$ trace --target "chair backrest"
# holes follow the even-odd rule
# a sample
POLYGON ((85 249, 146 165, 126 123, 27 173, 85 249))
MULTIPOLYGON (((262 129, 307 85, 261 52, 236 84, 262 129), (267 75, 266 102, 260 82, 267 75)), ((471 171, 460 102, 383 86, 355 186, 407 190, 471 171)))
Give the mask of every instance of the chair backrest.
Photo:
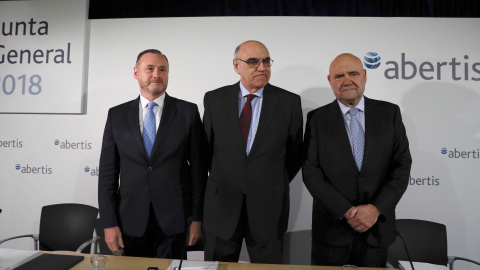
MULTIPOLYGON (((75 251, 82 244, 90 239, 92 239, 98 213, 98 209, 91 206, 80 204, 59 204, 44 206, 41 213, 39 234, 40 250, 51 251, 59 250, 70 251, 75 251)), ((90 253, 90 245, 81 252, 90 253)))
MULTIPOLYGON (((398 232, 403 237, 412 261, 418 262, 422 262, 440 265, 447 265, 447 235, 445 225, 433 222, 420 220, 408 219, 399 219, 396 222, 398 232)), ((395 241, 389 248, 388 253, 388 262, 398 269, 398 260, 409 261, 401 239, 398 235, 395 241)))

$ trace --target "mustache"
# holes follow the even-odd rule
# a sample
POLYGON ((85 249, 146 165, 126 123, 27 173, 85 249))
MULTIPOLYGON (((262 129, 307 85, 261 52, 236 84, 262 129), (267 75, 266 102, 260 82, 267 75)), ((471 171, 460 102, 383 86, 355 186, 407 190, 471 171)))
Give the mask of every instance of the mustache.
POLYGON ((254 77, 257 76, 268 76, 266 72, 257 72, 259 73, 255 73, 254 76, 254 77))
POLYGON ((342 91, 353 90, 357 90, 358 88, 359 87, 355 84, 353 84, 351 85, 342 87, 341 90, 342 91))

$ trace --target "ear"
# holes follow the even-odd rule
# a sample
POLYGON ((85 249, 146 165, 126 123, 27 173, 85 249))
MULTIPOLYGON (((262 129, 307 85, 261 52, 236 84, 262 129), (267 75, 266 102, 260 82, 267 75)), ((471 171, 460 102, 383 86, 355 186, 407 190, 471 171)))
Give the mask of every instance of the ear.
POLYGON ((327 75, 327 78, 330 84, 331 84, 331 79, 330 75, 331 74, 327 75))
POLYGON ((363 69, 364 73, 365 83, 367 82, 367 73, 366 69, 363 69))
POLYGON ((240 74, 240 70, 238 64, 239 66, 239 61, 237 59, 233 59, 233 65, 236 73, 239 74, 240 74))
POLYGON ((138 79, 138 71, 137 67, 134 67, 134 74, 133 74, 135 79, 139 80, 138 79))

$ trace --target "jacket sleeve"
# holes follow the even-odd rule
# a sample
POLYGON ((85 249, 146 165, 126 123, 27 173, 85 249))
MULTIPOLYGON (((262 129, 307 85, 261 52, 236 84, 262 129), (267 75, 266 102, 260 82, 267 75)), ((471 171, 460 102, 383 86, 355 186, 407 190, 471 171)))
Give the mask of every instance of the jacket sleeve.
POLYGON ((207 144, 204 130, 197 107, 195 104, 193 112, 193 119, 191 129, 189 149, 189 161, 191 169, 190 172, 190 178, 192 183, 193 205, 193 211, 192 215, 193 221, 201 221, 203 217, 203 208, 204 196, 207 174, 207 144))
POLYGON ((108 228, 118 226, 117 216, 118 202, 119 175, 120 173, 120 158, 112 129, 112 111, 110 108, 108 115, 103 137, 99 168, 98 189, 98 198, 100 214, 100 217, 102 221, 103 228, 108 228))
POLYGON ((301 101, 299 96, 297 96, 292 113, 291 121, 288 135, 286 151, 286 165, 288 173, 289 181, 292 181, 300 169, 302 164, 301 159, 302 147, 303 137, 302 139, 303 127, 303 119, 301 105, 301 101))

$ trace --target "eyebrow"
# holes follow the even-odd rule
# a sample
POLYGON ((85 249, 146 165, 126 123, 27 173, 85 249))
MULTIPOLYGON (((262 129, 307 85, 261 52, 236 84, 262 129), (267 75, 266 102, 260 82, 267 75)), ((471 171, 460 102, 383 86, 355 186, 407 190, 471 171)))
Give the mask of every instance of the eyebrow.
POLYGON ((344 73, 338 73, 333 76, 337 77, 341 77, 345 76, 345 73, 349 75, 353 75, 360 74, 360 72, 356 71, 348 71, 344 73))
POLYGON ((270 57, 266 57, 261 59, 257 58, 255 58, 251 57, 253 58, 249 58, 245 61, 257 61, 262 60, 262 61, 266 60, 270 60, 270 57))
POLYGON ((165 65, 157 66, 151 64, 147 64, 144 66, 149 67, 155 67, 162 68, 166 68, 169 67, 165 65))

